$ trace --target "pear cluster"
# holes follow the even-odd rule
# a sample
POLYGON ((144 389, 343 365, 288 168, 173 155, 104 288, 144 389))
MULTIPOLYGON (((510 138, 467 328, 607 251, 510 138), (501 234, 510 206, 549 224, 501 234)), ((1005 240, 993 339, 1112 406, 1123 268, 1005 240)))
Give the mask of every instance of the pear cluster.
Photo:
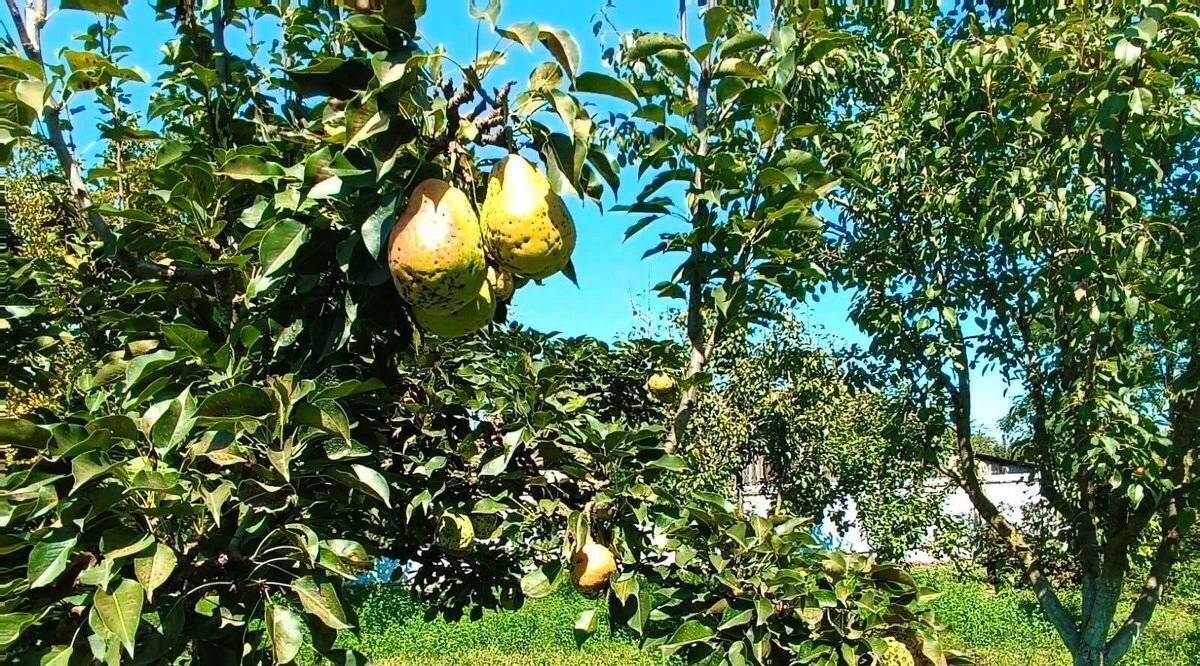
POLYGON ((484 328, 495 316, 499 303, 510 301, 516 289, 531 280, 542 280, 566 268, 577 240, 574 223, 561 198, 552 189, 545 175, 519 155, 511 154, 500 161, 491 174, 481 214, 477 215, 468 194, 444 181, 431 178, 419 184, 393 226, 388 242, 388 262, 396 289, 411 308, 415 322, 424 332, 447 338, 464 336, 484 328))

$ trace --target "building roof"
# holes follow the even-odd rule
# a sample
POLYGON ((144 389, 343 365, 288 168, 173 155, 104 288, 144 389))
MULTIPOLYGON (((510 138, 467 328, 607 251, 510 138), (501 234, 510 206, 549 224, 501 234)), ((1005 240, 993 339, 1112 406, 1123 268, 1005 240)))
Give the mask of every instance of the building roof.
POLYGON ((992 464, 996 464, 1017 467, 1027 470, 1032 470, 1034 466, 1030 463, 1020 461, 1012 459, 985 453, 975 453, 975 459, 992 464))

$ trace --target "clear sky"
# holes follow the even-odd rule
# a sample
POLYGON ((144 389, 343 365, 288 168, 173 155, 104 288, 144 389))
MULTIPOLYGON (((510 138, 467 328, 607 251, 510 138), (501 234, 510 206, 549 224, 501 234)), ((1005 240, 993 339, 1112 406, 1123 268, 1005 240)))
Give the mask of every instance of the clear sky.
MULTIPOLYGON (((679 259, 675 256, 642 259, 643 252, 658 241, 650 229, 623 243, 624 229, 637 218, 608 212, 614 201, 610 196, 602 208, 577 201, 569 202, 579 233, 574 259, 579 281, 578 289, 561 275, 549 279, 541 287, 529 286, 517 294, 512 312, 517 320, 536 329, 574 335, 591 335, 611 342, 633 332, 639 324, 635 313, 658 313, 667 306, 648 291, 654 285, 668 278, 679 259)), ((598 40, 591 31, 604 0, 504 0, 499 25, 534 21, 567 30, 578 39, 583 53, 583 70, 600 70, 601 40, 611 46, 617 35, 608 24, 598 40)), ((430 0, 420 29, 430 43, 443 43, 454 58, 467 63, 476 55, 477 23, 467 15, 468 0, 430 0)), ((171 34, 170 26, 154 21, 150 0, 131 0, 119 41, 135 49, 129 61, 155 75, 159 70, 158 48, 171 34)), ((833 294, 801 307, 802 316, 829 346, 866 342, 865 336, 846 320, 849 299, 846 294, 833 294)), ((614 0, 607 14, 618 30, 677 31, 677 0, 614 0)), ((974 419, 989 431, 1010 406, 1004 382, 996 375, 976 375, 974 419)), ((52 52, 70 44, 73 36, 84 30, 92 17, 82 12, 66 11, 53 14, 45 32, 46 50, 52 52)), ((488 82, 501 82, 510 78, 523 82, 533 66, 550 58, 539 46, 532 53, 506 42, 499 47, 508 49, 508 61, 488 82)), ((94 155, 100 146, 85 109, 77 117, 74 139, 84 155, 94 155)), ((641 189, 634 172, 623 172, 620 199, 631 198, 641 189)), ((143 108, 153 85, 131 86, 135 108, 143 108)), ((496 47, 496 37, 485 30, 479 38, 479 48, 486 51, 496 47)), ((597 100, 601 111, 624 102, 597 100)), ((11 36, 12 29, 7 17, 4 23, 11 36)), ((235 37, 229 46, 238 48, 239 40, 235 37)), ((80 101, 86 105, 94 100, 87 96, 80 101)))

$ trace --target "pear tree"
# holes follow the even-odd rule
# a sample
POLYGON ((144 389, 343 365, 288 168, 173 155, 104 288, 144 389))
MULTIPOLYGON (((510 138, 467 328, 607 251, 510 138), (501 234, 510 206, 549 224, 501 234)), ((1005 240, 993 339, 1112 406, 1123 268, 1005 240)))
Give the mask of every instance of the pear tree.
POLYGON ((1044 613, 1079 666, 1119 663, 1150 622, 1186 533, 1195 520, 1198 482, 1195 454, 1200 416, 1200 337, 1196 158, 1200 125, 1195 48, 1200 22, 1191 3, 1073 3, 1059 8, 1018 6, 996 14, 973 6, 959 17, 930 10, 873 15, 860 32, 873 53, 827 146, 843 185, 834 197, 828 237, 835 281, 851 291, 851 318, 871 336, 878 377, 901 373, 921 390, 920 406, 932 432, 949 429, 955 442, 952 455, 929 457, 966 492, 978 514, 1021 568, 1044 613), (1059 585, 1048 576, 1046 553, 1023 526, 1010 522, 982 489, 974 444, 973 407, 986 398, 976 380, 980 372, 996 372, 1019 389, 1021 407, 1012 420, 1017 454, 1034 465, 1040 498, 1059 526, 1052 546, 1078 555, 1077 585, 1059 585), (1132 580, 1137 582, 1131 607, 1122 606, 1132 580))

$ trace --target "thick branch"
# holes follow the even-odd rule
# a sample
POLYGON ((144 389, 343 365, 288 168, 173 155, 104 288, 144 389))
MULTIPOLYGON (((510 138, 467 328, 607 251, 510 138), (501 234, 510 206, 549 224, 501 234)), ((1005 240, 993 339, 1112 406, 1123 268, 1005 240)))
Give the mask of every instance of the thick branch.
POLYGON ((16 0, 6 0, 10 15, 14 23, 20 40, 26 53, 31 59, 40 60, 38 53, 38 46, 30 38, 30 32, 25 22, 24 13, 19 6, 16 0))
MULTIPOLYGON (((48 105, 43 114, 49 141, 67 178, 67 183, 77 209, 86 217, 93 232, 102 242, 106 248, 116 248, 117 237, 108 226, 99 212, 94 208, 78 163, 66 140, 61 125, 59 108, 48 105)), ((220 272, 209 268, 170 266, 139 260, 126 251, 117 249, 115 253, 120 264, 134 276, 145 279, 159 279, 200 284, 211 283, 220 272)))
MULTIPOLYGON (((677 449, 689 423, 693 406, 698 394, 698 389, 692 381, 703 370, 723 328, 723 316, 718 312, 707 334, 704 330, 703 303, 703 289, 708 275, 704 268, 702 237, 699 230, 708 218, 708 206, 706 201, 697 196, 692 206, 691 221, 693 239, 690 254, 691 279, 689 283, 686 322, 687 335, 691 349, 689 363, 684 375, 684 386, 665 445, 667 452, 672 453, 677 449)), ((706 64, 701 69, 696 96, 695 125, 700 141, 697 151, 697 159, 703 160, 708 152, 708 140, 705 134, 708 127, 708 97, 711 75, 706 64)), ((703 176, 702 167, 698 165, 695 170, 693 187, 697 193, 703 191, 703 176)), ((685 6, 681 3, 680 12, 681 30, 686 36, 686 21, 685 6)))
POLYGON ((1127 619, 1105 647, 1105 663, 1117 664, 1133 644, 1149 622, 1161 597, 1163 587, 1173 565, 1178 558, 1181 534, 1176 524, 1176 512, 1173 505, 1164 519, 1163 535, 1144 586, 1127 619))
POLYGON ((1021 563, 1024 571, 1046 616, 1067 646, 1073 649, 1078 643, 1079 635, 1071 617, 1062 604, 1048 579, 1044 575, 1037 557, 1013 524, 1005 518, 983 490, 971 441, 970 411, 971 399, 969 370, 966 358, 966 349, 960 328, 952 325, 953 339, 961 356, 958 377, 959 387, 953 398, 957 453, 957 480, 980 515, 1007 545, 1010 551, 1021 563))

